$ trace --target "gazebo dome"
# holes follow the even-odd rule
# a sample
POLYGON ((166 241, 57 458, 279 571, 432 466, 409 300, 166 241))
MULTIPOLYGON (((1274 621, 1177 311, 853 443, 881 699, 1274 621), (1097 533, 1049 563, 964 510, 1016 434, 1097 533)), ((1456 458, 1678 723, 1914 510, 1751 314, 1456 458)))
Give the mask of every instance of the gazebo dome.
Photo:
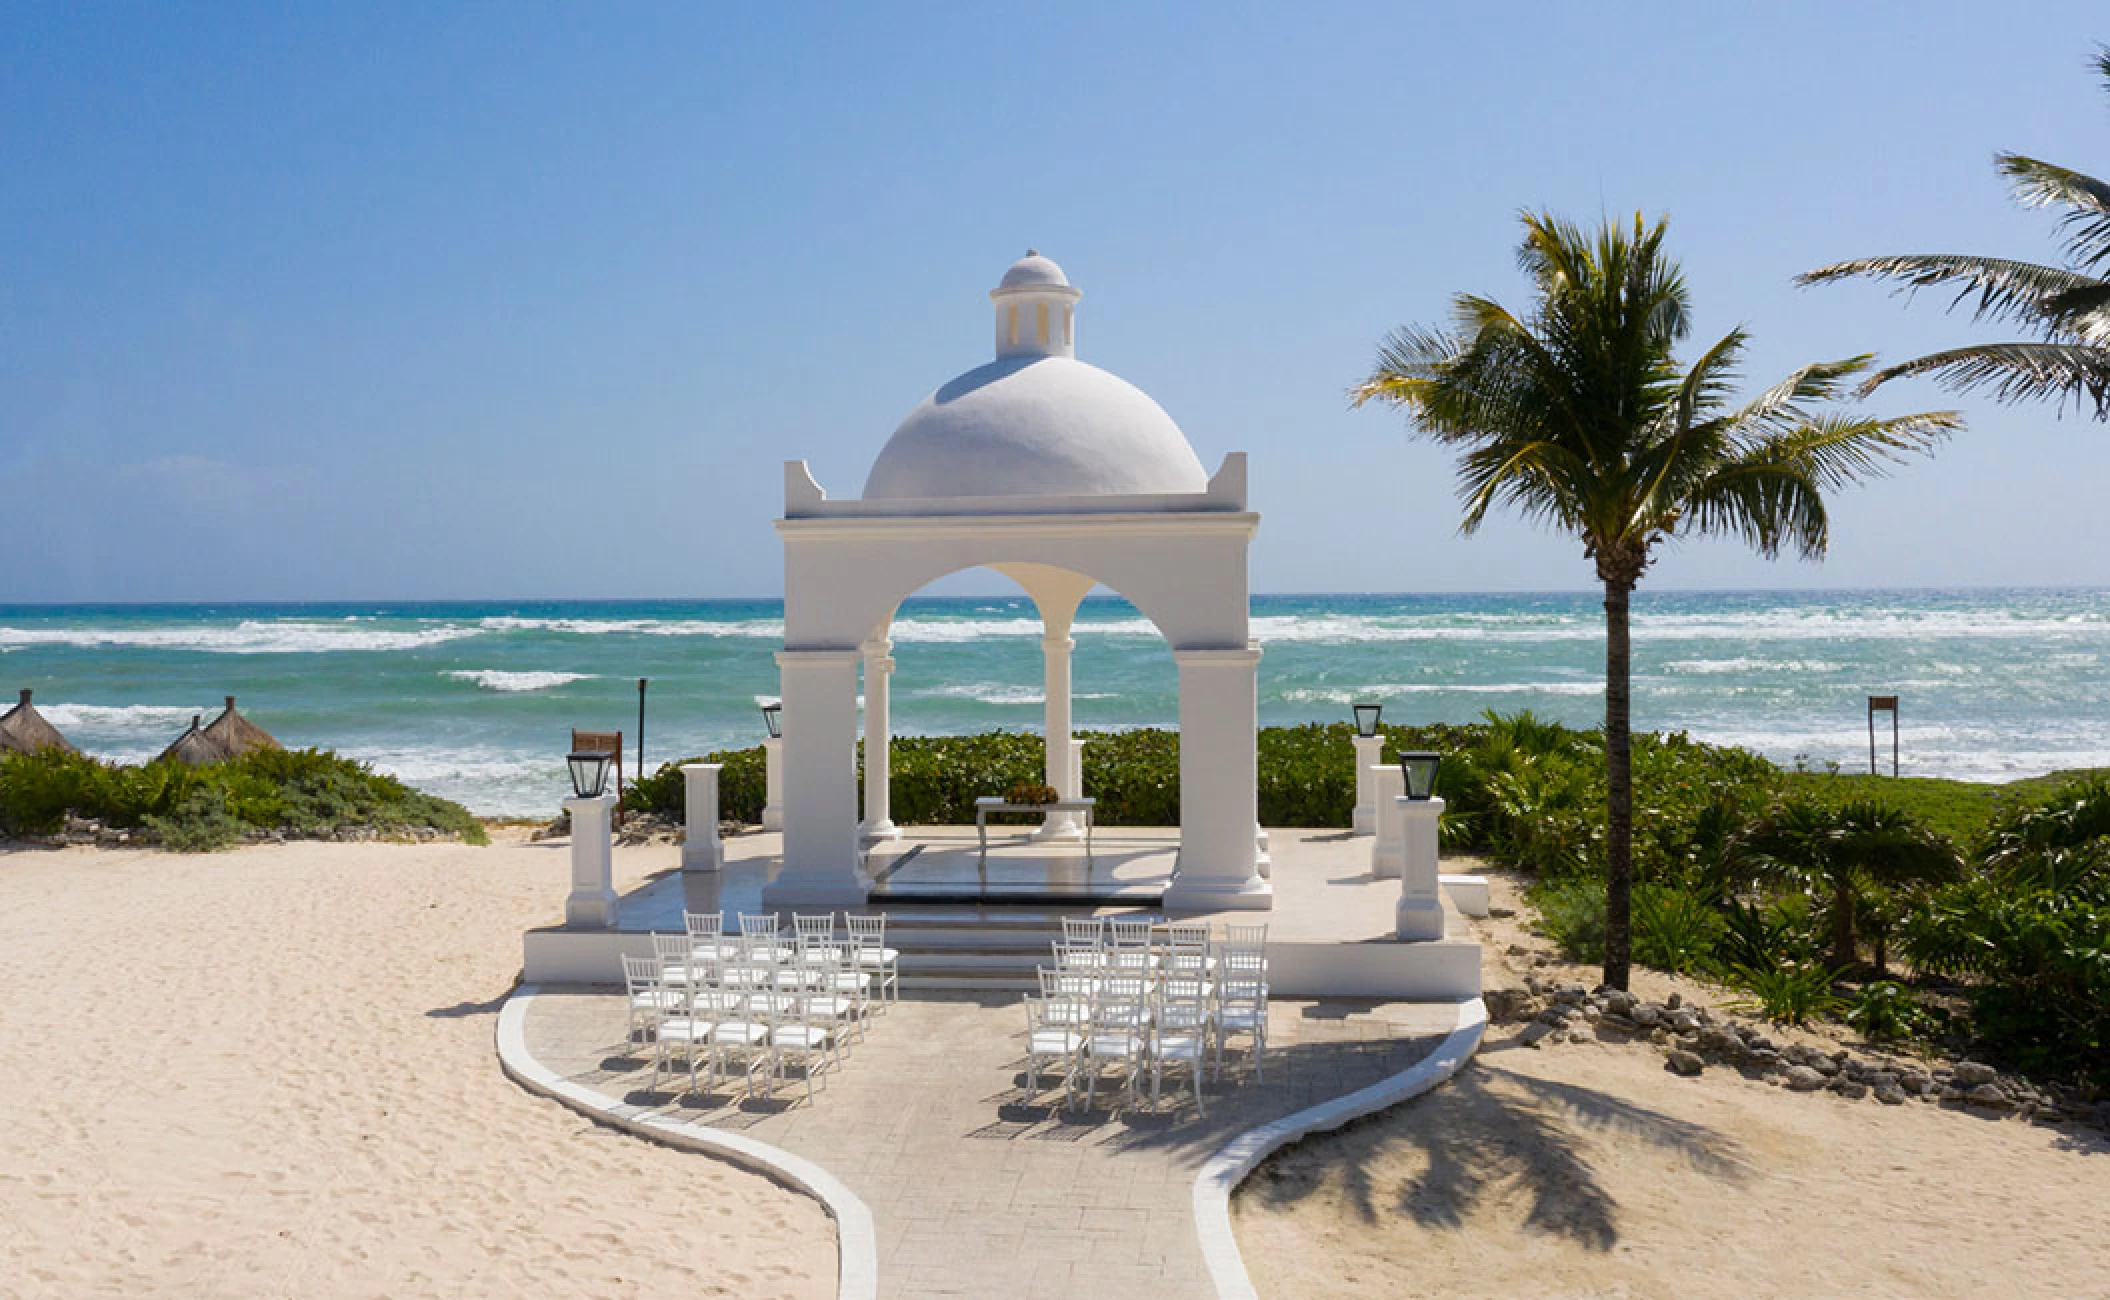
POLYGON ((901 423, 874 463, 862 495, 867 499, 1170 494, 1206 492, 1207 474, 1178 426, 1155 401, 1128 382, 1074 358, 1074 308, 1080 295, 1053 261, 1031 251, 1010 267, 990 297, 996 308, 997 359, 952 379, 927 398, 901 423))

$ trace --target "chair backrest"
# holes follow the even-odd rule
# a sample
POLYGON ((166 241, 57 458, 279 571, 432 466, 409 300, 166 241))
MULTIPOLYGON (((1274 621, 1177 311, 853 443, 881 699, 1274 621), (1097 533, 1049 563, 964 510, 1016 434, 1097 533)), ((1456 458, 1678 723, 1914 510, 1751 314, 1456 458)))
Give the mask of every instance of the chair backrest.
POLYGON ((828 914, 816 915, 793 914, 794 932, 802 945, 832 945, 835 934, 835 918, 832 912, 828 914))
POLYGON ((1107 929, 1111 945, 1116 948, 1131 949, 1148 949, 1153 924, 1148 918, 1134 919, 1112 918, 1107 921, 1107 929))
POLYGON ((664 988, 661 966, 656 957, 644 957, 624 954, 622 960, 627 990, 631 996, 658 992, 664 988))
POLYGON ((1207 922, 1181 921, 1170 921, 1164 927, 1164 937, 1168 946, 1177 951, 1206 952, 1210 937, 1210 928, 1207 922))
POLYGON ((1265 951, 1268 926, 1264 923, 1253 924, 1233 923, 1225 926, 1225 948, 1230 949, 1248 949, 1265 951))
POLYGON ((670 968, 686 968, 693 955, 692 945, 686 935, 655 933, 650 936, 663 973, 670 968))
POLYGON ((886 921, 886 914, 858 914, 845 912, 844 917, 845 927, 852 940, 860 944, 883 946, 886 921))
POLYGON ((1098 981, 1093 1004, 1093 1019, 1095 1023, 1113 1027, 1130 1028, 1139 1024, 1148 1005, 1150 981, 1141 975, 1110 975, 1098 981))
POLYGON ((1066 943, 1098 945, 1105 941, 1105 927, 1103 919, 1098 917, 1063 917, 1062 921, 1063 937, 1066 943))
POLYGON ((721 912, 698 913, 694 912, 684 912, 685 930, 691 940, 716 939, 722 937, 724 918, 721 912))
POLYGON ((1239 972, 1235 970, 1220 972, 1217 988, 1218 1000, 1225 1006, 1240 1006, 1265 1007, 1267 1000, 1267 986, 1265 981, 1256 974, 1239 972))
POLYGON ((1037 972, 1043 999, 1048 1002, 1065 1001, 1081 1005, 1088 1002, 1096 984, 1095 977, 1059 968, 1040 967, 1037 972))
POLYGON ((765 937, 774 938, 779 932, 780 924, 775 913, 757 914, 742 913, 738 917, 739 930, 742 938, 765 937))

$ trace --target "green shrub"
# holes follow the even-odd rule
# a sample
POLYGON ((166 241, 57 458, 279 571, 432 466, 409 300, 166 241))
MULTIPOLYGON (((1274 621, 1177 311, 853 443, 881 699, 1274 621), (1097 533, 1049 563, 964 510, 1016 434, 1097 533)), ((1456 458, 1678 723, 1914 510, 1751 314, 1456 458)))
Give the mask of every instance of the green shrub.
POLYGON ((1546 886, 1532 893, 1532 901, 1540 912, 1540 928, 1567 960, 1589 964, 1602 962, 1605 932, 1605 892, 1601 881, 1572 880, 1546 886))
POLYGON ((1634 960, 1658 969, 1683 973, 1706 973, 1715 969, 1714 953, 1726 928, 1720 914, 1699 897, 1673 887, 1643 883, 1634 888, 1632 904, 1634 960))
POLYGON ((313 750, 260 750, 196 769, 170 761, 134 766, 112 764, 75 754, 0 755, 0 833, 42 835, 59 830, 68 814, 147 832, 147 839, 182 851, 224 847, 251 830, 274 830, 297 836, 325 836, 341 828, 366 825, 388 834, 428 828, 456 835, 471 843, 488 842, 481 824, 460 805, 419 792, 354 760, 313 750))
POLYGON ((1731 982, 1751 995, 1730 1003, 1729 1008, 1746 1014, 1760 1014, 1773 1023, 1800 1025, 1812 1019, 1836 1016, 1848 1004, 1833 990, 1839 973, 1814 962, 1805 964, 1784 963, 1766 967, 1738 966, 1730 972, 1731 982))
POLYGON ((1893 981, 1875 981, 1863 987, 1846 1013, 1846 1021, 1866 1038, 1877 1041, 1929 1036, 1941 1028, 1943 1019, 1936 1011, 1920 1003, 1905 986, 1893 981))

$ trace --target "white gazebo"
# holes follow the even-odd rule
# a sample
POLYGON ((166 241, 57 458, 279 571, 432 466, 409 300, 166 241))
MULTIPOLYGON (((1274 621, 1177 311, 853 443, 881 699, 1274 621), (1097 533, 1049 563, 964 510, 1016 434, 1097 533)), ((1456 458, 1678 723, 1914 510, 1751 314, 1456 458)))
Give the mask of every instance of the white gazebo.
MULTIPOLYGON (((830 500, 801 460, 786 465, 784 517, 777 524, 785 545, 785 645, 780 655, 783 866, 763 895, 770 907, 864 903, 873 884, 861 865, 864 846, 898 834, 888 814, 889 630, 901 601, 937 578, 972 567, 989 567, 1015 580, 1033 600, 1044 624, 1046 780, 1066 800, 1081 794, 1077 745, 1071 738, 1070 629, 1079 604, 1097 583, 1127 598, 1167 638, 1178 666, 1181 820, 1177 869, 1162 898, 1166 911, 1201 912, 1272 907, 1256 815, 1257 649, 1248 633, 1247 549, 1259 517, 1247 509, 1244 453, 1230 453, 1212 478, 1166 411, 1132 384, 1074 358, 1076 290, 1053 261, 1029 251, 994 288, 996 359, 948 381, 908 415, 879 454, 859 499, 830 500), (860 668, 865 699, 866 821, 860 825, 852 754, 857 737, 860 668)), ((1076 834, 1076 825, 1055 813, 1041 832, 1054 839, 1076 834)))

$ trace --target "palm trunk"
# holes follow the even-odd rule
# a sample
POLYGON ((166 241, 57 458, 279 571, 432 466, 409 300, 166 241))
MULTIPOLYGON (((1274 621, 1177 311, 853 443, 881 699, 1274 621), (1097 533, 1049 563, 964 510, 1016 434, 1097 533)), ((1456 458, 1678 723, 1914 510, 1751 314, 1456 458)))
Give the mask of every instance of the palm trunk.
POLYGON ((1858 964, 1852 881, 1843 876, 1835 882, 1831 921, 1831 962, 1835 970, 1851 969, 1858 964))
POLYGON ((1631 955, 1632 827, 1630 646, 1629 607, 1632 584, 1609 577, 1605 582, 1606 647, 1605 744, 1607 779, 1606 908, 1604 984, 1623 991, 1629 986, 1631 955))

